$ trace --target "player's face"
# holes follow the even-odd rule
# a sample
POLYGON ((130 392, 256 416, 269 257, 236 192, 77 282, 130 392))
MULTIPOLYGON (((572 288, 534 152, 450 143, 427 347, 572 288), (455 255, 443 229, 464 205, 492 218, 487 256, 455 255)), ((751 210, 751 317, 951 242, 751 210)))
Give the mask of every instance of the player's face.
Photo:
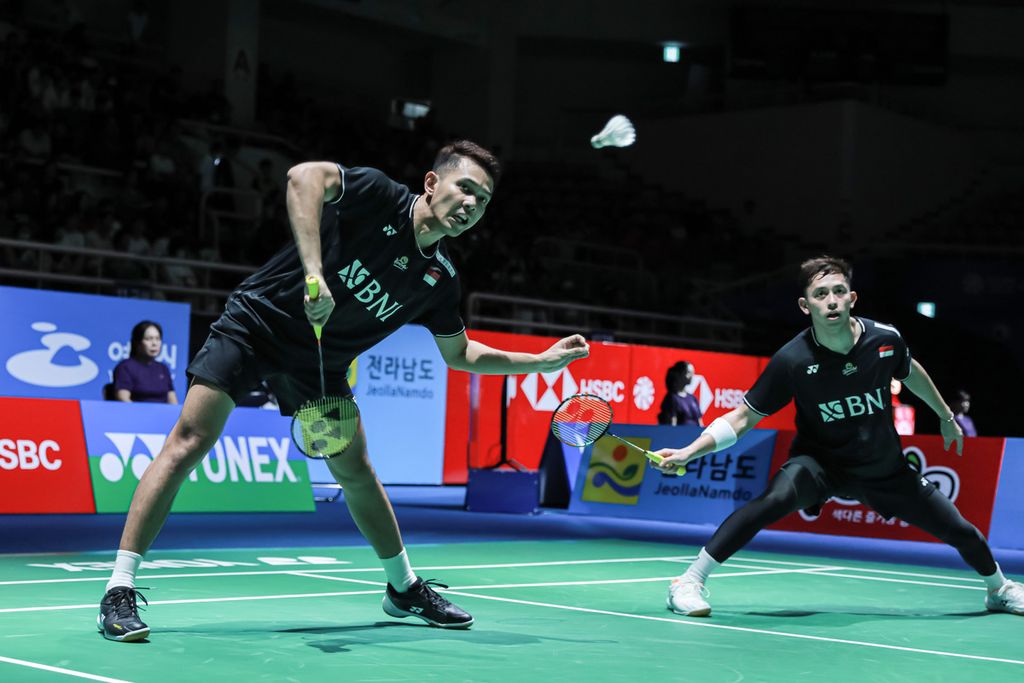
POLYGON ((450 169, 443 169, 440 175, 432 171, 426 176, 425 190, 429 198, 429 205, 436 229, 448 237, 457 237, 471 228, 482 218, 493 194, 493 182, 489 174, 478 164, 468 157, 461 157, 457 167, 450 169))
POLYGON ((811 316, 812 324, 830 328, 840 328, 849 323, 850 315, 857 298, 856 292, 851 291, 847 278, 843 274, 833 273, 816 277, 807 288, 805 297, 799 299, 798 304, 804 313, 811 316))

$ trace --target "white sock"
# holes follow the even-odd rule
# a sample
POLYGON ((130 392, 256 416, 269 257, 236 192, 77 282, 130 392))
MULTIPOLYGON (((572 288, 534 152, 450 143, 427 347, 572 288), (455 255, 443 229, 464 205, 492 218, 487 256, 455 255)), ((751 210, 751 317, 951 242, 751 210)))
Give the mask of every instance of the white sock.
POLYGON ((392 558, 382 559, 380 560, 385 571, 388 581, 395 590, 401 592, 407 591, 416 581, 416 577, 411 568, 405 549, 400 553, 392 558))
POLYGON ((122 550, 118 550, 116 557, 114 571, 107 585, 106 590, 119 586, 135 587, 135 578, 142 560, 142 555, 130 551, 122 550))
POLYGON ((1007 580, 1001 571, 997 563, 995 572, 991 575, 982 577, 985 582, 989 592, 993 592, 998 590, 1005 584, 1007 580))
POLYGON ((702 548, 699 553, 697 558, 683 574, 682 578, 688 580, 693 580, 701 584, 705 584, 709 574, 722 565, 707 553, 706 549, 702 548))

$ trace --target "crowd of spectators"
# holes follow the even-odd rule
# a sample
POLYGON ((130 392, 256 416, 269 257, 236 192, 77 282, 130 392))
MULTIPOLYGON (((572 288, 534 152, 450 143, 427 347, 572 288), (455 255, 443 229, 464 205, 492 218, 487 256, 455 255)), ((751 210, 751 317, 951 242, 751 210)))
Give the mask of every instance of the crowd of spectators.
MULTIPOLYGON (((80 248, 112 249, 124 254, 252 265, 261 263, 290 238, 284 199, 286 162, 315 158, 335 159, 349 165, 374 165, 416 191, 438 148, 459 131, 442 131, 428 115, 409 126, 323 106, 313 94, 301 91, 293 75, 261 64, 257 71, 256 129, 290 144, 290 160, 262 158, 243 132, 229 134, 232 115, 222 82, 216 80, 193 92, 184 86, 181 69, 136 58, 132 50, 144 34, 147 18, 143 10, 132 13, 122 54, 92 49, 86 32, 71 16, 63 29, 15 28, 0 36, 0 236, 80 248), (237 200, 227 194, 200 201, 216 187, 250 191, 259 208, 244 220, 232 219, 237 200), (182 125, 187 120, 206 122, 217 132, 199 140, 182 125), (246 164, 240 151, 248 143, 248 157, 260 160, 246 164)), ((508 161, 497 201, 477 229, 450 244, 467 289, 566 302, 581 301, 611 307, 701 315, 695 298, 703 283, 726 282, 786 261, 785 244, 760 220, 755 202, 747 200, 736 213, 650 184, 614 164, 612 150, 589 166, 508 161)), ((0 266, 26 270, 39 269, 143 283, 149 280, 184 288, 202 285, 229 289, 239 275, 220 275, 210 282, 189 265, 67 254, 54 254, 0 247, 0 266)))
MULTIPOLYGON (((247 264, 261 263, 289 238, 284 198, 284 171, 268 157, 249 167, 240 160, 240 137, 211 137, 204 151, 186 144, 183 118, 223 126, 231 123, 231 109, 218 80, 196 93, 184 88, 181 70, 132 59, 130 49, 146 27, 142 14, 131 21, 124 58, 93 50, 82 27, 72 19, 64 30, 15 29, 0 38, 0 237, 32 240, 74 248, 89 247, 139 256, 193 258, 247 264), (216 187, 250 190, 259 197, 259 210, 252 222, 222 220, 215 239, 209 230, 199 231, 201 196, 216 187)), ((610 306, 635 307, 639 296, 648 308, 670 310, 686 304, 687 287, 657 287, 661 274, 705 272, 707 254, 743 232, 742 218, 707 208, 702 202, 666 193, 631 176, 621 178, 566 164, 508 164, 500 193, 486 220, 474 232, 452 244, 468 289, 569 301, 584 299, 610 306), (618 263, 608 262, 608 254, 620 251, 632 257, 618 263), (575 254, 573 245, 590 245, 590 256, 575 254)), ((416 190, 438 149, 448 137, 428 116, 407 127, 321 106, 313 96, 300 92, 293 76, 262 65, 258 71, 257 125, 261 132, 282 137, 292 145, 295 159, 330 158, 354 165, 373 165, 416 190)), ((66 275, 102 276, 128 282, 157 278, 163 283, 187 288, 199 284, 194 268, 174 263, 155 269, 145 261, 7 249, 0 250, 2 265, 22 269, 55 269, 66 275)), ((207 208, 231 214, 233 198, 211 198, 207 208)), ((213 283, 230 287, 230 278, 213 283)))

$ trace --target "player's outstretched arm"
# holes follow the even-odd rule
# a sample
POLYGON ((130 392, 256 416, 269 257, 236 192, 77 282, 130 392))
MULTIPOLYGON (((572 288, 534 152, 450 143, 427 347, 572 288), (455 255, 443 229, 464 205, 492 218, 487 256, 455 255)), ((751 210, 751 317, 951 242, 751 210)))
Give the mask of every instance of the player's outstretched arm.
POLYGON ((302 265, 306 276, 314 276, 319 280, 318 297, 312 300, 306 295, 305 308, 307 317, 312 325, 324 325, 335 307, 333 297, 323 278, 320 233, 321 214, 323 203, 334 199, 341 188, 341 176, 337 165, 329 162, 304 162, 289 169, 286 199, 289 221, 302 265))
POLYGON ((654 467, 671 475, 685 468, 686 463, 708 454, 728 447, 757 425, 763 416, 753 411, 745 403, 737 408, 716 419, 690 444, 678 449, 665 448, 654 452, 663 459, 654 467))
POLYGON ((534 354, 496 349, 470 339, 463 333, 455 337, 435 337, 435 341, 447 365, 453 369, 482 374, 522 374, 536 372, 552 372, 562 369, 574 361, 589 356, 589 345, 581 335, 574 335, 561 339, 544 352, 534 354))
POLYGON ((955 420, 953 411, 949 407, 941 396, 933 381, 920 363, 915 360, 911 360, 911 374, 902 382, 909 390, 924 401, 936 414, 940 420, 940 432, 943 437, 945 450, 949 449, 952 443, 956 444, 957 455, 962 455, 963 443, 964 436, 962 430, 955 420))

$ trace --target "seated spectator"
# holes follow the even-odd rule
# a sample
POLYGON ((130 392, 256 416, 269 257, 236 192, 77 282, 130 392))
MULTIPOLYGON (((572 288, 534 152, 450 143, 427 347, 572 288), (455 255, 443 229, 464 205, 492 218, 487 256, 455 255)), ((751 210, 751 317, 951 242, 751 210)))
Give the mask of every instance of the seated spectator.
POLYGON ((954 419, 961 428, 965 436, 973 437, 978 436, 976 428, 971 417, 966 414, 970 411, 971 399, 969 393, 964 390, 958 390, 950 404, 954 413, 954 419))
POLYGON ((687 392, 687 387, 693 378, 694 372, 692 364, 686 361, 679 361, 668 369, 666 376, 666 385, 667 393, 662 402, 658 417, 658 424, 667 425, 694 425, 703 426, 701 409, 696 397, 687 392))
POLYGON ((115 399, 124 402, 144 402, 178 404, 178 400, 172 384, 170 369, 163 363, 157 360, 162 348, 162 327, 157 323, 145 319, 134 326, 131 333, 131 348, 130 357, 119 363, 113 371, 115 399))

